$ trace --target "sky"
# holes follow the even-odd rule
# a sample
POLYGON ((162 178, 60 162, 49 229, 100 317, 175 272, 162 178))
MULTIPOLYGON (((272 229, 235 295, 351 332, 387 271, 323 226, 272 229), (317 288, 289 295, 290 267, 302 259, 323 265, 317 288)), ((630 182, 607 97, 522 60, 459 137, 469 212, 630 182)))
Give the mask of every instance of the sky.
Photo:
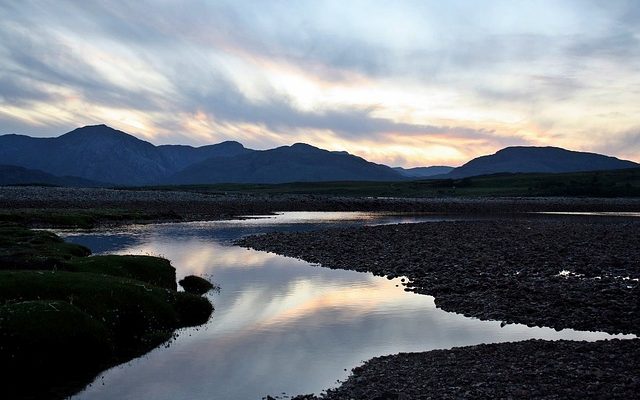
POLYGON ((251 148, 263 149, 303 142, 330 150, 347 151, 372 161, 395 166, 459 165, 474 157, 514 145, 559 146, 575 150, 599 152, 640 162, 640 2, 634 0, 476 1, 375 1, 280 1, 276 0, 190 1, 143 0, 129 1, 28 1, 0 0, 0 134, 19 133, 34 136, 57 136, 80 126, 103 123, 157 144, 203 145, 234 139, 251 148))

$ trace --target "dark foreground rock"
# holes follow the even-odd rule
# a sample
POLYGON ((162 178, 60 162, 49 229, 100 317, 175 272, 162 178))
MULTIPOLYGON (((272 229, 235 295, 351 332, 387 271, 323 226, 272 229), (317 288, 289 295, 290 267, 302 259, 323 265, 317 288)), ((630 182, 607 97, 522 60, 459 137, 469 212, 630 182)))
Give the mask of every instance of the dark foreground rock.
POLYGON ((445 222, 394 225, 299 233, 275 233, 245 238, 239 241, 239 245, 299 258, 328 267, 372 272, 378 275, 393 277, 406 276, 410 281, 407 289, 434 296, 437 307, 479 318, 561 328, 605 331, 611 333, 640 333, 640 227, 640 223, 627 220, 576 220, 567 218, 529 220, 507 219, 487 221, 445 222))
POLYGON ((186 292, 198 295, 202 295, 213 289, 214 285, 204 278, 193 275, 189 275, 182 279, 178 282, 183 288, 186 292))
MULTIPOLYGON (((527 398, 546 399, 627 399, 637 398, 640 388, 640 339, 591 342, 527 340, 522 342, 481 345, 417 353, 402 353, 391 356, 377 357, 354 369, 351 376, 338 388, 329 390, 320 398, 335 400, 363 399, 380 400, 437 399, 523 399, 527 398)), ((317 397, 301 396, 297 399, 317 399, 317 397)))

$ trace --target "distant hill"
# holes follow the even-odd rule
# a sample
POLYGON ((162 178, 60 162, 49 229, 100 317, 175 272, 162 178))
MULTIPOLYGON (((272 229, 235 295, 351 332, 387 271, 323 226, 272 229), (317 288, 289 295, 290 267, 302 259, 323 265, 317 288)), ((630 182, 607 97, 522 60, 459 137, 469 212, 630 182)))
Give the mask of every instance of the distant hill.
POLYGON ((202 193, 235 193, 273 195, 289 195, 300 194, 357 197, 387 197, 410 198, 439 197, 494 197, 498 196, 517 197, 585 196, 592 197, 640 197, 640 168, 564 173, 505 173, 485 175, 458 179, 438 179, 406 180, 391 182, 352 181, 336 182, 302 182, 275 184, 253 184, 229 183, 183 186, 161 186, 165 190, 187 190, 202 193))
POLYGON ((452 171, 455 167, 443 166, 432 166, 428 167, 420 167, 410 168, 406 169, 401 167, 397 167, 393 168, 393 169, 401 174, 406 177, 411 178, 422 178, 431 176, 438 175, 446 174, 452 171))
POLYGON ((2 171, 6 182, 26 183, 30 180, 38 179, 58 185, 77 185, 84 178, 86 186, 99 182, 115 185, 134 186, 176 184, 323 182, 334 181, 391 181, 423 179, 457 179, 472 176, 500 173, 555 173, 618 169, 638 167, 636 163, 598 154, 571 151, 554 147, 509 147, 490 155, 476 158, 457 168, 441 166, 403 169, 373 163, 343 151, 328 151, 302 143, 259 151, 245 148, 241 143, 230 141, 199 147, 179 145, 155 145, 103 124, 79 128, 55 138, 37 138, 12 134, 0 136, 0 163, 14 168, 2 171))
POLYGON ((284 146, 269 150, 257 151, 223 159, 214 157, 189 167, 169 178, 169 183, 180 184, 207 183, 270 183, 355 180, 362 181, 391 181, 401 179, 401 175, 388 166, 372 163, 361 158, 344 152, 333 152, 317 148, 306 144, 299 143, 291 146, 284 146))
POLYGON ((84 187, 99 187, 105 184, 76 177, 66 176, 61 177, 52 175, 39 170, 34 170, 16 166, 6 165, 0 165, 0 185, 36 185, 59 186, 84 187))
POLYGON ((0 135, 0 159, 4 163, 44 171, 50 174, 60 176, 75 176, 91 180, 123 185, 141 185, 162 183, 167 177, 188 166, 214 156, 218 157, 229 156, 252 151, 235 142, 226 142, 214 145, 200 147, 182 146, 156 146, 126 133, 103 125, 81 127, 56 138, 36 138, 20 135, 0 135))
POLYGON ((482 156, 474 159, 444 175, 434 176, 434 178, 448 178, 455 179, 473 176, 501 173, 557 173, 619 169, 639 167, 637 163, 595 153, 577 152, 555 147, 507 147, 492 155, 482 156))
POLYGON ((36 138, 20 135, 0 135, 0 160, 6 164, 18 166, 54 176, 74 176, 92 181, 105 182, 116 185, 148 185, 172 183, 177 184, 226 182, 252 183, 269 183, 299 181, 392 180, 402 179, 401 174, 386 166, 372 163, 344 152, 332 152, 301 144, 262 151, 248 149, 238 142, 231 141, 200 147, 177 145, 165 145, 157 146, 105 125, 96 125, 79 128, 55 138, 36 138))

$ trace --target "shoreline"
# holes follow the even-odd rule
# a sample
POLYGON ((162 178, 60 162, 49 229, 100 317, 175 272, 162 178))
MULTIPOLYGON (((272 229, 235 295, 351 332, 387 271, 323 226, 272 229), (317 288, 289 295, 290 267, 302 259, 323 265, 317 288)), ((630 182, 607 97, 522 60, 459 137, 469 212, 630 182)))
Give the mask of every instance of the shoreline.
MULTIPOLYGON (((492 221, 432 222, 341 229, 298 233, 273 233, 247 237, 235 242, 241 246, 297 258, 326 267, 353 270, 391 277, 406 276, 409 280, 404 289, 434 296, 437 307, 473 317, 542 326, 604 331, 611 333, 640 333, 640 253, 640 222, 623 218, 613 220, 601 217, 578 219, 557 216, 543 219, 499 219, 492 221)), ((580 393, 593 397, 626 398, 640 390, 637 357, 640 353, 640 339, 596 341, 589 345, 579 342, 527 341, 377 357, 354 369, 350 377, 337 388, 328 390, 319 398, 328 399, 374 398, 379 399, 482 398, 508 397, 565 398, 580 393), (433 366, 433 364, 455 356, 464 362, 433 366), (559 371, 564 371, 565 379, 551 379, 559 371), (501 354, 505 362, 495 363, 495 354, 501 354), (529 363, 523 366, 522 355, 528 356, 529 363), (460 382, 458 375, 469 377, 460 382), (549 377, 548 382, 538 376, 549 377)), ((318 398, 308 395, 293 397, 301 400, 318 398)))
POLYGON ((294 233, 272 233, 247 237, 235 242, 241 246, 301 259, 330 268, 355 270, 390 277, 407 277, 406 290, 434 296, 437 307, 472 317, 564 329, 595 330, 611 333, 640 333, 640 283, 640 222, 626 219, 598 221, 555 217, 540 219, 503 219, 480 221, 455 221, 375 226, 294 233))
POLYGON ((78 392, 91 383, 100 372, 143 355, 175 337, 177 329, 201 325, 208 321, 213 312, 213 304, 199 292, 177 290, 176 271, 168 259, 149 256, 109 255, 91 255, 91 251, 83 246, 66 242, 53 233, 43 230, 35 231, 16 225, 0 224, 0 360, 8 369, 3 390, 9 398, 65 398, 78 392))
MULTIPOLYGON (((154 223, 216 220, 286 211, 346 211, 424 213, 469 216, 480 214, 504 222, 492 228, 513 227, 514 221, 530 220, 536 225, 555 220, 567 221, 568 227, 577 224, 589 225, 593 219, 612 226, 630 223, 634 240, 638 239, 638 222, 624 217, 612 217, 521 215, 527 212, 572 211, 603 212, 640 212, 640 199, 538 198, 464 198, 378 199, 306 195, 211 195, 191 192, 21 187, 0 187, 0 208, 5 216, 24 212, 23 219, 31 226, 66 228, 91 228, 139 223, 154 223), (37 219, 46 214, 56 218, 44 221, 37 219)), ((482 398, 519 397, 532 393, 521 375, 510 373, 518 366, 520 354, 534 354, 533 358, 555 360, 561 356, 569 367, 574 360, 580 366, 581 358, 570 359, 571 354, 581 342, 569 342, 565 345, 555 347, 547 342, 527 341, 513 343, 524 347, 511 347, 506 343, 496 345, 495 351, 514 361, 491 370, 505 379, 501 384, 515 391, 501 393, 477 391, 492 389, 480 381, 471 380, 452 391, 450 386, 442 387, 450 376, 491 364, 491 358, 479 358, 484 345, 445 350, 434 350, 440 354, 464 353, 465 364, 454 364, 440 373, 424 363, 435 355, 430 352, 403 354, 373 358, 358 368, 341 387, 330 390, 320 398, 333 399, 367 398, 388 399, 458 398, 462 396, 482 398), (426 374, 418 386, 404 380, 404 388, 396 387, 401 371, 410 378, 424 370, 426 374), (440 376, 439 380, 428 380, 430 376, 440 376), (519 349, 510 355, 509 349, 519 349)), ((424 277, 415 280, 405 289, 427 294, 435 294, 437 306, 449 311, 467 307, 465 315, 478 316, 510 322, 554 325, 559 328, 580 324, 592 326, 593 317, 603 310, 596 308, 569 318, 558 313, 544 316, 539 312, 508 315, 511 306, 518 305, 513 296, 503 297, 505 293, 520 294, 520 287, 486 291, 486 285, 481 285, 470 291, 471 297, 451 289, 458 285, 467 289, 477 284, 473 279, 436 283, 424 277), (476 301, 480 296, 493 301, 498 307, 488 308, 476 301)), ((640 390, 638 379, 617 380, 617 376, 638 368, 627 360, 629 354, 638 359, 639 339, 594 342, 586 352, 604 364, 596 376, 587 370, 581 370, 570 378, 578 383, 577 390, 591 382, 606 386, 614 384, 618 392, 606 393, 615 398, 627 398, 640 390), (628 361, 618 365, 616 359, 628 361)), ((345 268, 393 276, 411 276, 399 265, 417 246, 410 251, 390 252, 393 260, 378 260, 379 272, 371 271, 373 263, 345 268), (382 266, 390 264, 395 267, 385 272, 382 266)), ((613 308, 605 313, 598 329, 639 333, 640 322, 634 310, 624 323, 607 321, 623 307, 613 308)), ((258 249, 303 258, 296 250, 315 242, 306 240, 284 246, 266 242, 272 249, 258 249)), ((395 229, 398 225, 383 227, 355 228, 333 231, 347 234, 327 241, 334 248, 337 243, 345 243, 352 233, 361 229, 395 229)), ((534 259, 540 259, 555 245, 553 240, 528 242, 545 245, 528 253, 534 259)), ((565 289, 584 277, 569 275, 557 277, 556 291, 565 289)), ((639 244, 602 252, 610 255, 627 254, 623 259, 640 259, 636 253, 628 254, 629 249, 639 249, 639 244)), ((568 292, 580 294, 579 299, 586 298, 587 294, 601 292, 595 279, 590 279, 595 286, 583 286, 568 292)), ((339 258, 325 258, 331 252, 321 251, 306 261, 320 262, 330 267, 345 267, 326 264, 339 258)), ((447 233, 438 228, 437 234, 454 241, 464 240, 464 230, 447 233)), ((603 290, 617 299, 621 284, 614 279, 611 287, 603 290)), ((534 294, 532 304, 551 296, 535 297, 536 284, 525 288, 524 293, 534 294)), ((577 271, 593 278, 603 270, 585 268, 577 271)), ((440 255, 442 259, 464 259, 465 252, 440 255)), ((557 380, 547 386, 560 393, 567 387, 557 380)), ((495 231, 488 230, 479 235, 484 238, 499 238, 495 231)), ((458 277, 468 274, 463 264, 459 263, 458 277)), ((498 248, 503 256, 514 252, 504 246, 498 248)), ((526 229, 516 229, 511 237, 516 237, 526 229)), ((612 258, 607 266, 615 266, 619 261, 612 258)), ((367 256, 375 255, 375 251, 366 249, 367 256)), ((298 399, 316 399, 312 396, 299 396, 298 399)), ((553 395, 539 395, 543 398, 559 398, 553 395)), ((536 270, 531 270, 529 275, 536 279, 536 270)), ((429 223, 433 226, 455 222, 429 223)), ((519 369, 530 375, 532 366, 527 370, 519 369)), ((308 234, 328 235, 316 231, 308 234)), ((640 270, 634 263, 634 274, 640 270)), ((272 236, 262 235, 260 241, 272 236)), ((578 253, 577 261, 585 255, 578 253)), ((615 228, 610 233, 616 237, 615 228)))
POLYGON ((285 211, 347 211, 392 212, 474 215, 509 215, 535 212, 640 212, 640 198, 582 198, 560 197, 436 197, 414 198, 380 198, 301 194, 266 194, 234 193, 218 194, 182 191, 102 189, 23 186, 0 186, 0 220, 29 224, 30 226, 47 227, 91 228, 100 226, 133 223, 178 222, 235 218, 239 216, 263 215, 285 211))
POLYGON ((640 356, 640 339, 589 342, 561 340, 560 341, 533 340, 478 345, 413 353, 401 353, 373 358, 353 369, 348 379, 335 388, 329 389, 318 397, 312 394, 293 396, 293 400, 340 400, 363 399, 389 400, 474 399, 522 399, 526 398, 547 399, 584 398, 613 399, 634 399, 640 389, 640 367, 637 361, 640 356))

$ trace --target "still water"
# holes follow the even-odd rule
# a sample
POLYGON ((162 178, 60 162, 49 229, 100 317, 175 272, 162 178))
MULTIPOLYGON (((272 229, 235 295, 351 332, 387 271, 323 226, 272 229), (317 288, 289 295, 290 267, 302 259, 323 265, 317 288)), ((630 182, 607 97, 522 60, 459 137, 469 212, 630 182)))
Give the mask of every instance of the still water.
POLYGON ((220 292, 208 294, 215 307, 215 312, 207 325, 182 330, 168 348, 160 347, 143 357, 104 372, 74 399, 259 399, 266 395, 317 393, 346 378, 350 369, 373 357, 400 352, 421 351, 484 343, 524 340, 532 338, 553 339, 595 340, 613 337, 608 334, 510 325, 500 328, 500 322, 478 320, 436 309, 432 297, 405 292, 400 282, 358 272, 326 269, 299 260, 233 246, 232 241, 245 235, 274 231, 292 231, 360 225, 444 220, 440 217, 322 212, 304 213, 292 212, 270 217, 242 220, 144 225, 94 232, 60 232, 68 240, 88 246, 96 253, 159 255, 168 258, 177 269, 178 278, 192 274, 206 276, 220 286, 220 292))

